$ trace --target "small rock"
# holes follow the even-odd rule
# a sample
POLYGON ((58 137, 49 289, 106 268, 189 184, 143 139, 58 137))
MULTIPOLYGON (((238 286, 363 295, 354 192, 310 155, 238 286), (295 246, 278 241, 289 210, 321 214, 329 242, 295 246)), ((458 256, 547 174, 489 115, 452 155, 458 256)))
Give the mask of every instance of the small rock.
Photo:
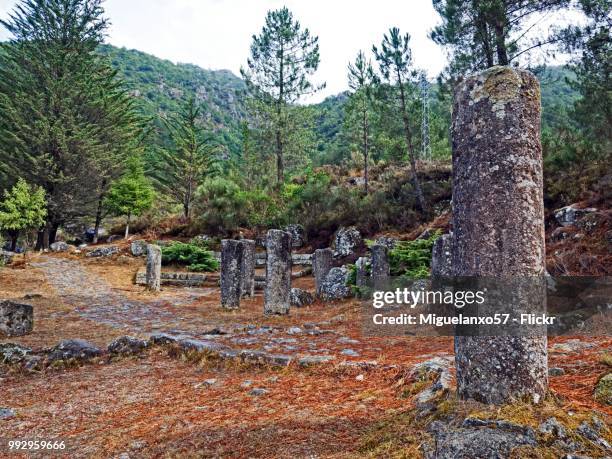
POLYGON ((27 356, 31 353, 31 349, 17 344, 11 343, 0 343, 0 363, 7 364, 15 364, 25 360, 27 356))
POLYGON ((576 430, 580 434, 586 438, 590 440, 596 444, 609 451, 612 448, 608 442, 604 438, 600 437, 596 431, 590 426, 586 422, 582 422, 576 430))
POLYGON ((211 387, 217 384, 217 379, 213 378, 212 378, 204 381, 195 385, 194 388, 198 389, 199 388, 206 387, 211 387))
POLYGON ((115 340, 109 344, 108 348, 108 352, 112 354, 121 355, 132 355, 140 353, 146 349, 148 345, 146 341, 129 336, 124 336, 115 340))
POLYGON ((12 409, 8 408, 0 408, 0 420, 3 420, 10 419, 16 416, 16 412, 12 409))
POLYGON ((246 380, 241 383, 240 387, 244 389, 245 388, 249 388, 254 383, 250 380, 246 380))
POLYGON ((342 337, 338 339, 337 342, 341 344, 359 344, 360 342, 360 341, 346 337, 342 337))
POLYGON ((164 333, 156 333, 158 334, 154 334, 149 337, 149 342, 154 345, 164 345, 176 343, 179 339, 175 336, 164 333))
POLYGON ((565 374, 565 370, 559 367, 551 367, 553 368, 549 368, 548 372, 549 376, 561 376, 565 374))
POLYGON ((49 247, 52 252, 64 252, 69 251, 70 247, 67 243, 62 241, 58 241, 51 244, 49 247))
POLYGON ((328 355, 326 356, 303 356, 298 359, 298 365, 301 367, 307 367, 312 365, 316 365, 328 362, 334 359, 334 357, 328 355))
POLYGON ((137 241, 133 241, 130 245, 130 250, 132 255, 136 257, 145 256, 147 252, 147 245, 148 245, 147 241, 143 240, 135 240, 137 241))
POLYGON ((365 377, 364 376, 363 374, 359 374, 361 375, 357 375, 355 379, 357 380, 355 381, 363 381, 365 377))
POLYGON ((539 432, 546 434, 551 434, 560 439, 565 439, 567 436, 565 428, 556 418, 552 417, 541 424, 538 428, 539 432))
POLYGON ((341 351, 342 356, 343 355, 353 357, 358 357, 360 354, 352 349, 345 349, 341 351))
POLYGON ((73 359, 81 361, 86 360, 100 356, 102 352, 98 347, 87 341, 80 339, 67 339, 61 341, 59 344, 51 349, 48 354, 48 360, 51 362, 62 360, 69 360, 73 359))
POLYGON ((291 288, 290 295, 290 302, 291 306, 297 307, 301 307, 312 304, 314 301, 313 295, 306 291, 298 288, 291 288))
POLYGON ((568 226, 576 224, 577 221, 584 216, 597 211, 597 209, 593 208, 577 209, 579 208, 573 207, 576 205, 570 205, 565 207, 558 209, 554 211, 554 215, 558 223, 563 226, 568 226))
POLYGON ((302 333, 302 329, 294 326, 295 327, 291 327, 287 330, 287 334, 293 335, 294 334, 298 334, 302 333))
POLYGON ((249 393, 249 395, 254 396, 260 396, 264 395, 268 393, 268 390, 261 388, 253 388, 249 393))
POLYGON ((86 254, 87 257, 109 257, 119 252, 119 250, 120 250, 118 246, 108 246, 106 247, 100 247, 95 249, 91 251, 86 254))

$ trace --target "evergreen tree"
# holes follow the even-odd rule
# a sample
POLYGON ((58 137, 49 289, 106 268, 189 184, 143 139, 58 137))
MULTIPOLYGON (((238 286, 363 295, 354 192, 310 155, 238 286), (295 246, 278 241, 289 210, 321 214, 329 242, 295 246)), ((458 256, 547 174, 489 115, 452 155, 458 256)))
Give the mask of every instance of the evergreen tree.
POLYGON ((139 134, 139 125, 130 99, 110 66, 96 54, 96 49, 102 42, 107 23, 99 0, 21 0, 8 20, 1 22, 14 37, 4 46, 0 55, 0 163, 4 164, 6 177, 22 176, 30 183, 43 187, 47 198, 47 218, 43 230, 39 235, 39 247, 48 247, 60 225, 75 218, 91 215, 113 178, 120 174, 126 158, 133 153, 139 134))
POLYGON ((368 178, 370 123, 370 113, 372 104, 373 90, 373 86, 378 82, 370 61, 366 59, 363 51, 359 51, 354 63, 350 63, 348 67, 348 80, 349 88, 353 91, 346 108, 351 115, 348 119, 356 118, 361 145, 364 163, 364 189, 366 194, 368 194, 368 178))
POLYGON ((145 176, 142 161, 137 155, 129 159, 124 175, 112 184, 108 192, 104 203, 106 208, 114 215, 126 217, 125 239, 129 237, 129 227, 132 217, 137 216, 152 206, 155 195, 152 187, 149 181, 145 176))
POLYGON ((264 26, 259 36, 254 36, 250 51, 251 56, 247 61, 247 69, 240 69, 253 96, 259 103, 253 106, 258 110, 263 112, 272 132, 269 140, 273 142, 276 159, 277 186, 284 182, 284 155, 290 141, 291 127, 296 127, 296 123, 291 118, 302 113, 291 109, 291 105, 304 95, 313 93, 324 86, 314 86, 309 78, 318 68, 320 58, 319 53, 318 37, 313 37, 308 29, 303 29, 298 21, 294 19, 292 13, 286 8, 268 12, 264 26))
POLYGON ((32 187, 24 180, 20 178, 11 190, 5 190, 4 199, 0 204, 0 230, 6 231, 9 235, 11 239, 10 251, 15 251, 20 233, 25 230, 37 228, 44 223, 46 215, 46 208, 45 193, 43 189, 39 187, 32 187))
POLYGON ((206 177, 214 174, 217 170, 217 163, 215 155, 215 148, 211 146, 209 141, 204 138, 201 125, 201 110, 192 96, 183 105, 178 115, 165 122, 168 129, 172 143, 172 148, 161 150, 159 166, 154 173, 154 177, 164 193, 182 206, 184 219, 189 219, 191 215, 191 210, 196 191, 206 177))
POLYGON ((389 34, 385 34, 380 49, 373 45, 373 52, 378 62, 382 76, 397 89, 398 94, 407 150, 412 172, 412 180, 416 195, 418 204, 422 212, 428 212, 428 210, 417 173, 416 162, 416 155, 414 146, 412 130, 409 117, 406 85, 410 83, 410 78, 416 76, 412 66, 412 53, 409 45, 410 37, 408 33, 402 36, 398 28, 389 29, 389 34))
POLYGON ((544 34, 538 27, 545 14, 561 9, 569 4, 571 0, 433 0, 434 9, 439 13, 442 19, 442 24, 434 28, 430 35, 433 41, 449 49, 449 64, 447 71, 451 78, 456 78, 467 72, 485 69, 495 65, 508 65, 514 62, 520 57, 525 58, 527 54, 536 49, 542 49, 560 39, 556 33, 544 34))

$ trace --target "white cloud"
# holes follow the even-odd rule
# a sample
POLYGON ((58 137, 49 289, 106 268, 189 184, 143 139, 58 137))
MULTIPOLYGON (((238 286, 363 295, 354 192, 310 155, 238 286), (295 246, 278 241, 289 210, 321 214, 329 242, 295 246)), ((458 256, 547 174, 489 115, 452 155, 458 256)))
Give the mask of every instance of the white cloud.
MULTIPOLYGON (((298 20, 314 34, 319 36, 321 63, 315 79, 327 82, 326 89, 312 98, 313 102, 346 89, 346 67, 360 49, 370 52, 372 45, 380 43, 383 35, 392 25, 411 34, 415 66, 425 68, 432 78, 444 67, 444 52, 426 37, 438 19, 430 0, 399 1, 395 0, 291 0, 284 1, 276 0, 107 0, 103 5, 111 22, 108 41, 114 45, 137 49, 171 61, 191 63, 210 69, 229 69, 237 74, 247 58, 252 35, 260 33, 267 10, 288 6, 298 20)), ((0 0, 0 17, 4 18, 17 2, 13 0, 0 0)), ((7 39, 6 30, 0 30, 0 39, 7 39)))

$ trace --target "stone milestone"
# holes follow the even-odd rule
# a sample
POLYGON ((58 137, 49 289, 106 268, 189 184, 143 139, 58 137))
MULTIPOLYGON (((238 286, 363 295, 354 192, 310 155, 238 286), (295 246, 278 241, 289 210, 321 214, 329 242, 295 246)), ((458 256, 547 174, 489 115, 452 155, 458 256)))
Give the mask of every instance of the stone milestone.
POLYGON ((266 239, 266 249, 267 253, 266 268, 266 284, 264 294, 264 312, 267 314, 288 314, 290 306, 291 272, 292 261, 291 260, 291 236, 289 232, 273 229, 268 231, 266 239))
POLYGON ((319 249, 315 250, 313 258, 313 271, 315 279, 316 296, 320 296, 323 283, 332 266, 333 256, 333 251, 329 247, 324 249, 319 249))
POLYGON ((221 253, 221 303, 223 308, 228 309, 236 309, 240 307, 240 300, 242 296, 242 290, 243 286, 242 275, 243 262, 245 247, 241 240, 227 240, 222 240, 221 253))
MULTIPOLYGON (((522 277, 537 279, 545 273, 545 260, 542 155, 540 140, 540 90, 536 76, 525 70, 496 66, 466 78, 456 89, 453 110, 452 134, 453 176, 453 203, 452 276, 467 276, 518 279, 522 277)), ((545 395, 547 388, 547 339, 544 333, 530 336, 456 336, 455 344, 457 388, 460 397, 487 403, 500 404, 516 398, 527 398, 537 403, 545 395)), ((497 312, 521 312, 517 309, 527 303, 535 309, 545 305, 545 289, 529 290, 528 302, 518 289, 512 301, 498 303, 497 312)))
POLYGON ((159 246, 150 244, 147 248, 146 275, 146 281, 147 289, 154 292, 159 292, 161 288, 161 274, 162 252, 161 248, 159 246))

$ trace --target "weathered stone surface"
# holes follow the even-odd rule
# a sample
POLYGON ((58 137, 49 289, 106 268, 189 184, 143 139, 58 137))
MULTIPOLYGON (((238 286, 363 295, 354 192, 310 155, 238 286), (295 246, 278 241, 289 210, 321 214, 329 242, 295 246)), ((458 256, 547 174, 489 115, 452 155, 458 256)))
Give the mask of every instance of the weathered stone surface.
POLYGON ((147 290, 155 292, 159 292, 161 288, 161 274, 162 252, 160 247, 156 245, 150 244, 147 247, 146 278, 147 290))
POLYGON ((16 415, 16 411, 10 408, 0 407, 0 420, 4 420, 14 418, 16 415))
MULTIPOLYGON (((195 287, 204 285, 207 281, 214 282, 214 276, 209 273, 177 272, 162 271, 160 275, 160 284, 163 285, 182 286, 187 287, 195 287)), ((147 285, 146 276, 146 268, 140 270, 136 273, 135 282, 138 285, 147 285)))
POLYGON ((380 245, 387 247, 388 251, 394 249, 397 244, 398 240, 394 238, 387 236, 380 236, 382 237, 378 237, 375 241, 375 244, 380 245))
POLYGON ((313 258, 313 271, 315 279, 315 283, 316 295, 320 296, 323 283, 327 275, 332 268, 333 254, 332 250, 329 247, 324 249, 319 249, 315 250, 313 258))
POLYGON ((120 251, 119 247, 115 246, 107 246, 105 247, 99 247, 94 249, 90 251, 85 255, 88 257, 109 257, 117 253, 120 251))
POLYGON ((140 353, 148 347, 148 343, 146 341, 129 336, 123 336, 112 341, 108 346, 108 351, 110 354, 125 355, 132 355, 140 353))
POLYGON ((256 244, 254 240, 243 239, 239 242, 244 246, 243 251, 240 269, 241 285, 241 295, 244 297, 254 295, 255 287, 255 266, 256 244))
POLYGON ((340 267, 335 267, 331 269, 322 284, 320 296, 324 301, 332 301, 342 299, 351 296, 351 290, 347 283, 349 274, 348 269, 344 266, 340 267))
POLYGON ((133 241, 130 245, 130 250, 132 255, 136 257, 145 256, 147 252, 147 248, 148 244, 147 241, 143 240, 135 240, 137 241, 133 241))
POLYGON ((579 209, 574 205, 571 205, 555 210, 554 213, 555 218, 560 225, 564 226, 568 226, 575 225, 579 219, 587 215, 597 211, 597 209, 593 208, 589 208, 579 209))
POLYGON ((305 367, 327 363, 335 359, 335 357, 330 355, 321 355, 317 356, 307 355, 308 356, 303 356, 298 359, 298 365, 301 367, 305 367))
POLYGON ((291 288, 290 295, 290 305, 296 307, 301 307, 309 305, 314 302, 314 298, 312 294, 302 289, 296 288, 291 288))
POLYGON ((291 235, 284 231, 272 229, 268 231, 266 241, 267 262, 266 263, 266 284, 264 294, 264 312, 267 314, 288 314, 290 306, 291 272, 292 261, 291 258, 291 235))
POLYGON ((382 245, 375 244, 370 247, 371 255, 371 276, 374 288, 384 288, 384 287, 388 281, 390 274, 390 267, 387 247, 382 245))
POLYGON ((222 240, 221 261, 221 304, 224 309, 236 309, 240 307, 240 300, 242 296, 242 281, 241 270, 243 265, 243 261, 245 246, 240 240, 222 240))
POLYGON ((22 336, 31 332, 33 328, 33 307, 30 305, 17 303, 12 301, 0 301, 0 336, 22 336))
POLYGON ((433 276, 447 277, 452 275, 452 234, 444 234, 437 239, 434 243, 432 251, 431 270, 433 276))
POLYGON ((47 358, 49 362, 64 360, 75 360, 82 361, 91 359, 102 355, 102 351, 90 342, 80 339, 67 339, 62 341, 48 352, 47 358))
MULTIPOLYGON (((528 71, 506 67, 493 67, 466 79, 456 88, 453 112, 452 135, 453 165, 453 211, 452 272, 454 276, 540 276, 544 275, 545 263, 542 157, 540 139, 540 91, 537 79, 528 71)), ((455 341, 457 384, 460 397, 471 398, 487 403, 503 403, 513 398, 528 397, 537 403, 547 390, 547 341, 545 335, 534 337, 509 336, 477 337, 458 336, 455 341)), ((544 292, 529 299, 532 307, 545 305, 544 292)))
POLYGON ((0 250, 0 266, 7 265, 11 263, 13 259, 17 254, 14 252, 8 251, 1 249, 0 250))
POLYGON ((224 350, 230 350, 229 346, 218 343, 211 341, 200 340, 187 338, 177 340, 178 346, 184 351, 188 352, 189 351, 202 352, 217 353, 224 350))
POLYGON ((532 446, 536 444, 535 432, 531 429, 502 421, 472 420, 466 419, 462 427, 458 428, 449 427, 437 421, 431 424, 430 430, 435 439, 433 447, 425 452, 425 457, 429 459, 465 459, 482 458, 501 459, 510 457, 512 449, 526 445, 532 446))
POLYGON ((553 368, 549 368, 548 374, 550 375, 548 376, 561 376, 565 374, 565 372, 562 368, 556 367, 551 367, 553 368))
POLYGON ((0 364, 15 364, 24 361, 26 358, 32 351, 31 349, 14 343, 0 343, 0 364))
POLYGON ((363 243, 362 237, 359 231, 354 227, 342 227, 336 232, 333 243, 334 256, 339 257, 346 257, 354 254, 355 249, 359 248, 363 243))
POLYGON ((70 247, 67 243, 62 241, 51 243, 49 247, 52 252, 64 252, 69 251, 70 247))
POLYGON ((600 403, 608 405, 612 405, 612 373, 608 373, 599 380, 596 386, 594 393, 594 398, 600 403))
POLYGON ((154 345, 166 345, 176 343, 179 339, 175 336, 164 333, 155 333, 157 334, 152 334, 149 338, 149 342, 154 345))
POLYGON ((357 259, 355 264, 356 270, 356 288, 362 288, 366 286, 368 282, 369 276, 369 271, 370 259, 366 257, 361 257, 357 259))
POLYGON ((266 352, 262 351, 250 350, 244 350, 239 353, 240 359, 246 362, 254 364, 277 366, 287 367, 292 361, 293 357, 289 355, 279 354, 270 354, 266 352))
POLYGON ((303 226, 299 224, 290 224, 285 227, 284 231, 288 232, 291 236, 291 244, 293 248, 300 248, 305 244, 306 240, 306 232, 303 226))
POLYGON ((555 418, 551 417, 539 425, 538 430, 540 433, 553 435, 557 438, 561 439, 565 439, 567 436, 565 427, 555 418))

